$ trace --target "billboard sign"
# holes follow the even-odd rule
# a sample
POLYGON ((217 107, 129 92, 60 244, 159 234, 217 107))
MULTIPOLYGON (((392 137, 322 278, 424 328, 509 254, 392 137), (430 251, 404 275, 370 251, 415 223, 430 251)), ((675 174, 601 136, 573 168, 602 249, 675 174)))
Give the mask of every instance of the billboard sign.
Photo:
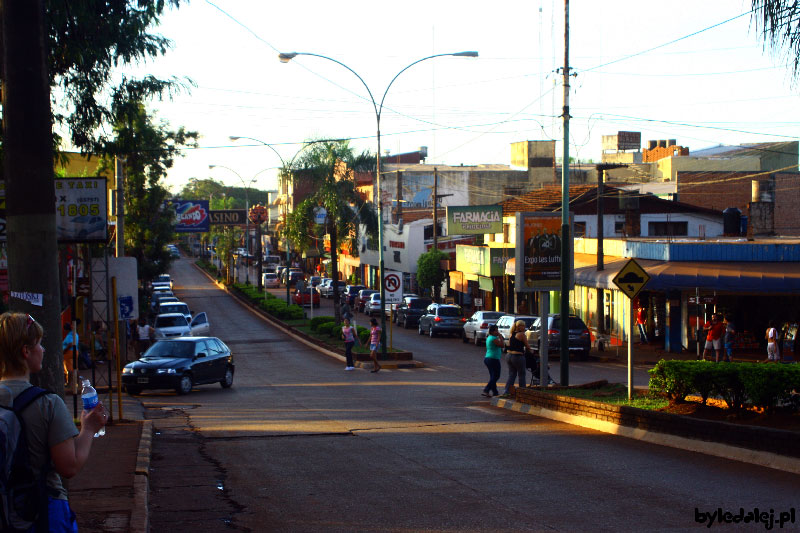
POLYGON ((57 238, 59 242, 107 242, 107 194, 106 177, 92 177, 90 178, 58 178, 54 180, 56 203, 56 216, 57 238))
MULTIPOLYGON (((527 292, 561 290, 561 214, 549 212, 516 213, 515 292, 527 292)), ((573 284, 570 279, 570 289, 573 284)))
POLYGON ((210 225, 246 225, 246 218, 247 214, 246 210, 242 209, 240 210, 210 210, 209 215, 210 225))
POLYGON ((176 233, 201 233, 208 232, 210 227, 209 204, 208 200, 183 200, 177 199, 167 203, 167 207, 175 213, 175 224, 174 229, 176 233))
POLYGON ((447 229, 448 235, 465 235, 472 234, 503 233, 502 212, 502 207, 495 205, 480 205, 478 206, 446 206, 447 220, 447 229))

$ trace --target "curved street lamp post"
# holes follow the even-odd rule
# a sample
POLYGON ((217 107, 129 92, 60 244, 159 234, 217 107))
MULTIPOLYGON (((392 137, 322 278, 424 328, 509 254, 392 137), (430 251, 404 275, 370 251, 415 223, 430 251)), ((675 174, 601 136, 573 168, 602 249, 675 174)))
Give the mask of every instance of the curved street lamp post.
POLYGON ((379 284, 381 307, 380 311, 381 323, 381 359, 386 359, 385 306, 385 289, 383 281, 384 271, 383 236, 383 201, 381 193, 381 147, 380 124, 382 110, 387 93, 397 78, 404 72, 418 63, 434 58, 447 56, 464 57, 478 57, 478 51, 465 51, 461 52, 437 54, 425 57, 415 61, 405 67, 394 76, 385 90, 379 104, 377 104, 369 87, 360 75, 347 65, 333 58, 319 54, 302 52, 280 53, 278 57, 282 63, 287 63, 292 59, 300 55, 316 57, 328 60, 340 65, 355 75, 366 89, 375 110, 377 130, 376 132, 377 142, 376 167, 376 184, 378 208, 378 241, 380 286, 379 284))

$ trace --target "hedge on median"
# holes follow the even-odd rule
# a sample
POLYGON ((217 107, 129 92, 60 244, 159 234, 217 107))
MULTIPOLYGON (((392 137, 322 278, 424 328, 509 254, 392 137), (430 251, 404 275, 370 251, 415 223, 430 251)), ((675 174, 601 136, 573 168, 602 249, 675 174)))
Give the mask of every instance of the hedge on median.
POLYGON ((650 372, 649 387, 651 391, 665 394, 672 403, 683 402, 688 394, 695 393, 701 395, 704 404, 710 395, 721 397, 732 411, 742 409, 746 404, 770 410, 781 403, 791 401, 800 391, 800 365, 794 364, 738 363, 716 363, 708 361, 693 361, 661 360, 650 372))

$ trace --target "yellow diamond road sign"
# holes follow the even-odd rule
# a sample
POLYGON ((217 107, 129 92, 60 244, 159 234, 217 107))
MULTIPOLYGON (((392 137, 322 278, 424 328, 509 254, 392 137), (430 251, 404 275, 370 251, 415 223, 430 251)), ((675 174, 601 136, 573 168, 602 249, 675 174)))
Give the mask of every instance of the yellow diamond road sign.
POLYGON ((639 264, 634 259, 630 259, 625 265, 617 274, 613 279, 613 283, 625 294, 631 299, 635 298, 638 294, 651 278, 639 264))

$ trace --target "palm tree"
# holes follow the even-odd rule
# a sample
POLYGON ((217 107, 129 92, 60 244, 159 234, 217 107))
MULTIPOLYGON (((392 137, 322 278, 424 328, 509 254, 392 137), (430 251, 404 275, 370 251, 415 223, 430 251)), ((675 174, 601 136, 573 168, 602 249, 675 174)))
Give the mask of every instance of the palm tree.
MULTIPOLYGON (((291 170, 296 186, 307 187, 311 193, 297 205, 287 218, 286 233, 297 249, 306 249, 326 231, 330 235, 331 257, 331 275, 334 280, 339 280, 338 249, 342 242, 349 242, 351 250, 357 250, 356 244, 360 225, 364 225, 368 234, 377 235, 378 222, 376 210, 356 191, 355 172, 375 171, 375 156, 365 152, 355 155, 348 141, 323 141, 315 143, 300 157, 291 170), (314 224, 316 208, 324 208, 327 214, 325 225, 314 224)), ((339 291, 333 290, 333 301, 336 319, 340 320, 339 291)))
POLYGON ((752 16, 755 22, 757 30, 761 33, 765 44, 777 51, 784 47, 788 49, 788 62, 792 69, 792 73, 795 78, 800 72, 800 5, 794 0, 752 0, 752 16))

